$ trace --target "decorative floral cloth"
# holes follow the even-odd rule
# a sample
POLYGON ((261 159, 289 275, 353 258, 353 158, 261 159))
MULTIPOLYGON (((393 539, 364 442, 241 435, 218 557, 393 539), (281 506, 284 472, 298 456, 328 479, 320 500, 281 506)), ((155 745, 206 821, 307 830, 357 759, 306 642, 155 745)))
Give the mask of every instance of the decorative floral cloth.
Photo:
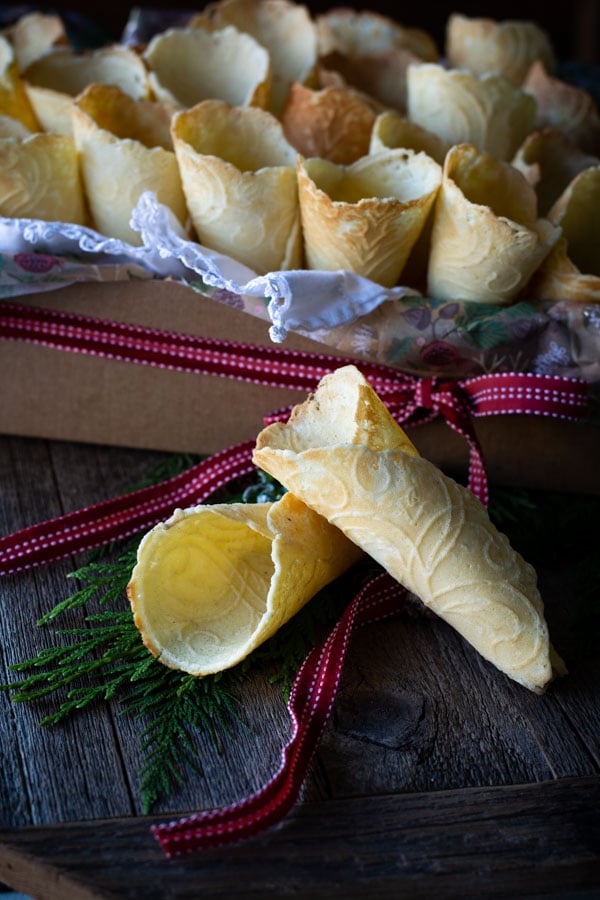
POLYGON ((270 323, 271 340, 280 344, 291 330, 358 358, 387 365, 413 375, 458 378, 505 372, 527 372, 600 382, 600 307, 572 302, 522 301, 501 309, 484 303, 437 301, 424 298, 408 286, 388 289, 349 272, 291 271, 258 276, 243 265, 187 239, 168 209, 157 202, 154 193, 142 194, 131 220, 143 243, 137 247, 73 224, 0 218, 0 298, 13 298, 25 293, 46 291, 77 282, 169 278, 270 323))

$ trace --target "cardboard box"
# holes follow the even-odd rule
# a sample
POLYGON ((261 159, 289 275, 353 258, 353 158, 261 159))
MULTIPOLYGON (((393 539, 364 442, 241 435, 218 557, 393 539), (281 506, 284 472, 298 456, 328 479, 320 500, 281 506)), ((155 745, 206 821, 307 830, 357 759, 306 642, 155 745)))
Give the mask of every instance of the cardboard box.
MULTIPOLYGON (((1 390, 0 431, 7 434, 172 451, 211 453, 255 436, 262 426, 265 414, 305 399, 306 393, 266 387, 216 376, 201 376, 56 350, 18 341, 0 341, 0 379, 11 388, 1 390)), ((76 285, 17 298, 19 303, 201 336, 269 346, 268 323, 171 281, 150 280, 76 285)), ((568 491, 600 493, 600 429, 590 425, 529 416, 494 416, 474 420, 491 482, 568 491)), ((441 420, 409 430, 419 451, 456 477, 464 478, 468 460, 467 443, 441 420)), ((340 355, 336 350, 297 335, 290 335, 283 346, 291 349, 340 355)))

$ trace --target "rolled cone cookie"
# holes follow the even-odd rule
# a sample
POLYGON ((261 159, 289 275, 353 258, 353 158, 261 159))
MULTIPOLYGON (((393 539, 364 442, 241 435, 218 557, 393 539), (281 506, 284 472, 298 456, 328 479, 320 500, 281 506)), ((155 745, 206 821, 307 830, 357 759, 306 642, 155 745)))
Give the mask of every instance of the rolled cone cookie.
POLYGON ((117 44, 111 44, 97 49, 76 52, 69 47, 61 47, 43 55, 31 63, 23 73, 28 98, 42 129, 49 132, 72 134, 71 110, 75 100, 88 86, 102 84, 113 85, 136 100, 149 99, 150 93, 148 74, 141 58, 132 48, 117 44))
POLYGON ((524 174, 529 183, 534 187, 538 200, 539 215, 546 216, 550 209, 579 173, 588 168, 600 165, 600 157, 587 153, 579 148, 560 128, 549 126, 530 133, 516 153, 511 164, 524 174))
POLYGON ((211 249, 232 257, 261 275, 274 270, 300 268, 302 260, 301 224, 296 171, 296 152, 286 139, 280 122, 268 111, 252 107, 233 107, 220 100, 206 100, 187 110, 177 112, 173 117, 171 131, 188 210, 200 242, 211 249))
POLYGON ((442 168, 426 154, 402 149, 395 149, 363 157, 345 167, 319 158, 305 159, 299 157, 297 167, 303 238, 307 268, 330 271, 349 270, 387 287, 393 287, 399 280, 406 262, 424 227, 439 191, 442 168))
POLYGON ((501 160, 510 160, 534 125, 536 114, 536 102, 525 90, 514 86, 504 75, 491 73, 479 76, 462 69, 449 69, 437 63, 410 64, 406 73, 407 116, 409 120, 434 133, 449 146, 462 143, 469 143, 501 160))
POLYGON ((478 75, 493 72, 502 74, 517 86, 522 84, 533 62, 540 60, 550 73, 556 69, 556 56, 550 37, 542 27, 535 22, 515 19, 498 21, 485 17, 470 17, 454 12, 447 20, 445 46, 448 67, 465 69, 478 75))
POLYGON ((362 557, 361 549, 290 493, 274 503, 204 505, 175 512, 167 522, 157 525, 145 535, 139 547, 137 559, 127 590, 136 624, 148 649, 164 664, 202 677, 234 666, 270 637, 324 587, 362 557))
POLYGON ((564 81, 548 72, 542 61, 537 60, 531 66, 523 84, 523 90, 532 96, 535 101, 536 112, 534 128, 557 127, 584 151, 596 155, 600 154, 600 111, 594 95, 584 87, 564 81))
POLYGON ((528 287, 528 295, 549 300, 600 303, 600 260, 598 254, 598 235, 600 227, 600 165, 594 165, 577 174, 548 212, 548 219, 562 228, 562 237, 545 260, 528 287))
POLYGON ((206 5, 202 11, 189 20, 188 27, 218 30, 231 25, 243 33, 249 34, 268 51, 271 71, 271 89, 268 109, 275 115, 279 117, 284 106, 291 86, 295 84, 316 83, 317 41, 317 29, 307 7, 290 0, 217 0, 206 5))
POLYGON ((206 99, 220 99, 232 105, 268 107, 271 85, 271 69, 268 51, 249 34, 230 25, 213 32, 200 28, 171 28, 157 34, 151 39, 143 54, 143 58, 149 69, 149 82, 154 96, 160 101, 179 109, 187 109, 206 99))
POLYGON ((71 112, 73 133, 80 160, 86 195, 95 227, 103 234, 137 245, 141 244, 142 238, 130 225, 132 211, 145 190, 155 191, 158 201, 170 209, 183 228, 187 222, 188 214, 179 169, 170 134, 171 111, 161 103, 145 100, 135 100, 115 85, 95 84, 90 86, 74 101, 71 112))
POLYGON ((535 190, 520 171, 469 144, 460 144, 451 148, 445 158, 442 181, 434 211, 427 277, 428 296, 443 299, 483 302, 496 305, 508 305, 514 301, 560 238, 562 229, 538 214, 535 190))
POLYGON ((456 629, 481 655, 514 680, 535 692, 542 692, 553 677, 553 663, 564 672, 562 662, 551 652, 548 631, 534 569, 511 547, 507 538, 495 529, 483 505, 471 493, 420 456, 356 367, 347 365, 322 379, 316 392, 294 410, 288 422, 269 425, 258 436, 254 453, 254 461, 364 550, 435 613, 456 629))
POLYGON ((73 138, 67 135, 57 134, 33 133, 20 137, 16 136, 0 138, 0 215, 11 218, 35 219, 65 222, 81 225, 87 224, 87 214, 78 155, 73 138))

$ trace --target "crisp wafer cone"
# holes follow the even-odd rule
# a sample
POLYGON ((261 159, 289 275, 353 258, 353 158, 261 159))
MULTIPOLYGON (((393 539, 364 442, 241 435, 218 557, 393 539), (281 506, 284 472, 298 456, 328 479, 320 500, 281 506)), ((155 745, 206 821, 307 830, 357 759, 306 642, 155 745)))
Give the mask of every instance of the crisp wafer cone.
POLYGON ((428 296, 438 299, 469 300, 506 306, 516 298, 560 237, 560 228, 537 216, 537 199, 534 190, 521 173, 510 165, 478 151, 474 146, 463 144, 450 149, 445 160, 443 178, 434 213, 428 269, 428 296))
POLYGON ((319 62, 321 69, 337 72, 343 77, 346 83, 377 99, 383 106, 406 111, 406 73, 410 64, 426 61, 438 61, 439 54, 434 41, 428 33, 420 29, 407 27, 382 14, 370 10, 357 11, 344 7, 332 9, 316 17, 319 45, 319 62))
POLYGON ((577 175, 584 170, 600 164, 600 157, 589 154, 582 150, 559 128, 549 126, 532 132, 527 137, 513 158, 512 165, 520 170, 535 189, 538 200, 538 208, 540 215, 545 215, 577 175))
POLYGON ((86 195, 95 226, 101 233, 138 245, 142 237, 130 227, 131 213, 142 193, 147 190, 153 191, 159 201, 170 208, 183 226, 187 219, 187 210, 176 158, 172 145, 170 131, 171 110, 151 101, 135 100, 113 85, 90 85, 76 100, 72 107, 73 134, 80 157, 86 195))
POLYGON ((439 52, 434 40, 429 33, 421 29, 408 27, 383 14, 370 10, 355 10, 345 7, 335 7, 316 17, 319 55, 323 57, 337 51, 347 57, 357 57, 382 53, 399 48, 408 50, 423 61, 436 61, 439 57, 439 52))
POLYGON ((15 137, 0 139, 0 214, 5 217, 28 218, 82 224, 87 224, 87 218, 79 164, 75 145, 71 136, 35 133, 23 138, 15 137))
POLYGON ((358 560, 363 552, 294 496, 287 494, 276 503, 206 505, 177 511, 168 521, 155 527, 143 537, 128 589, 135 622, 147 647, 163 664, 200 676, 218 672, 238 663, 273 634, 323 588, 358 560))
POLYGON ((535 128, 543 128, 549 126, 560 128, 567 136, 583 150, 596 155, 600 154, 600 111, 593 95, 583 87, 566 82, 548 72, 542 62, 538 61, 532 64, 523 84, 523 89, 535 99, 536 109, 535 128))
POLYGON ((600 164, 583 170, 575 177, 555 203, 548 213, 548 218, 562 229, 562 238, 547 257, 528 287, 529 296, 559 301, 568 300, 589 303, 600 303, 600 256, 598 252, 598 236, 600 232, 600 164))
POLYGON ((358 11, 344 7, 332 9, 316 18, 319 44, 319 65, 321 70, 330 73, 338 73, 346 83, 378 100, 382 106, 404 111, 406 107, 406 71, 411 64, 425 61, 434 62, 438 60, 439 54, 434 41, 428 33, 417 28, 409 28, 380 13, 367 10, 358 11))
POLYGON ((285 104, 290 88, 294 83, 316 85, 317 36, 315 25, 308 10, 304 5, 288 0, 220 0, 206 6, 203 11, 190 19, 189 26, 216 29, 232 25, 242 32, 250 34, 268 51, 271 67, 271 85, 269 109, 274 115, 279 116, 285 104))
POLYGON ((338 164, 348 165, 368 153, 371 131, 377 115, 372 105, 363 95, 347 87, 328 86, 321 89, 313 89, 297 83, 291 86, 286 104, 281 115, 281 120, 285 135, 294 148, 305 157, 319 157, 338 164))
POLYGON ((34 132, 39 130, 39 123, 28 97, 25 82, 20 74, 13 47, 5 36, 0 35, 0 114, 17 119, 30 131, 34 132))
POLYGON ((329 271, 350 270, 387 287, 394 286, 398 281, 409 255, 423 228, 438 191, 441 177, 441 167, 424 153, 416 154, 408 150, 394 150, 364 157, 349 166, 340 166, 322 159, 298 160, 298 180, 306 261, 309 268, 329 271))
POLYGON ((346 56, 337 50, 320 58, 319 63, 320 78, 322 82, 336 75, 343 79, 344 83, 365 94, 378 103, 380 110, 388 108, 404 112, 407 104, 407 73, 409 66, 423 62, 420 58, 405 47, 398 47, 370 54, 365 53, 357 56, 346 56))
POLYGON ((548 71, 554 71, 556 64, 555 52, 548 34, 538 23, 525 20, 497 20, 481 17, 470 17, 453 12, 447 20, 445 50, 448 65, 453 68, 464 68, 478 75, 490 72, 502 74, 518 87, 522 84, 532 63, 541 60, 548 71))
POLYGON ((155 98, 178 109, 187 109, 206 99, 219 99, 233 106, 255 106, 267 108, 270 97, 271 68, 268 51, 250 35, 242 32, 232 25, 213 32, 202 28, 173 28, 157 34, 150 42, 142 55, 149 68, 149 79, 155 98))
POLYGON ((270 112, 252 107, 232 107, 222 101, 207 100, 187 111, 181 111, 174 116, 172 126, 173 139, 189 213, 201 243, 246 265, 258 274, 300 267, 302 255, 298 193, 295 166, 296 152, 286 140, 280 123, 270 112))
POLYGON ((59 15, 34 11, 21 16, 4 32, 14 49, 19 70, 23 71, 36 60, 57 47, 69 46, 69 40, 64 23, 59 15))
POLYGON ((122 45, 111 44, 95 50, 76 52, 69 48, 57 49, 44 55, 31 64, 23 73, 29 100, 44 131, 72 134, 71 108, 75 97, 92 84, 104 84, 115 85, 134 99, 147 99, 150 95, 148 77, 143 61, 134 50, 122 45))
POLYGON ((434 62, 408 66, 407 75, 407 117, 413 122, 435 134, 449 146, 461 143, 469 143, 501 160, 510 160, 534 126, 536 114, 536 104, 531 95, 516 87, 501 74, 475 75, 465 70, 448 69, 434 62))
MULTIPOLYGON (((396 110, 385 110, 376 117, 371 133, 369 148, 369 154, 378 153, 386 150, 403 148, 425 153, 441 165, 443 164, 448 147, 439 137, 407 119, 405 115, 396 110)), ((402 283, 423 289, 425 281, 430 247, 431 230, 433 215, 430 211, 423 229, 411 252, 402 274, 402 283)))
MULTIPOLYGON (((520 684, 541 693, 553 676, 548 632, 534 570, 511 547, 506 537, 495 529, 480 501, 421 456, 355 366, 346 366, 323 378, 314 395, 294 409, 288 422, 268 426, 258 436, 254 453, 254 463, 277 478, 296 496, 338 528, 471 643, 480 654, 520 684)), ((565 669, 552 652, 557 669, 565 669)))

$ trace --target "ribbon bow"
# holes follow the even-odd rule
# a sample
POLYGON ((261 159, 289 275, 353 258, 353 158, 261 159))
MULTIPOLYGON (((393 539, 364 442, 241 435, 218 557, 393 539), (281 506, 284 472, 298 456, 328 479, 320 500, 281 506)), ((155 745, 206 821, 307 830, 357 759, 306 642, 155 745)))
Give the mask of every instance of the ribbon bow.
POLYGON ((405 397, 384 397, 386 404, 398 422, 408 424, 424 423, 441 416, 446 420, 447 424, 467 441, 470 449, 468 486, 484 505, 488 505, 489 497, 488 482, 481 448, 473 424, 472 415, 474 411, 473 397, 468 387, 468 383, 440 379, 436 377, 425 377, 417 380, 413 387, 412 400, 405 397))

